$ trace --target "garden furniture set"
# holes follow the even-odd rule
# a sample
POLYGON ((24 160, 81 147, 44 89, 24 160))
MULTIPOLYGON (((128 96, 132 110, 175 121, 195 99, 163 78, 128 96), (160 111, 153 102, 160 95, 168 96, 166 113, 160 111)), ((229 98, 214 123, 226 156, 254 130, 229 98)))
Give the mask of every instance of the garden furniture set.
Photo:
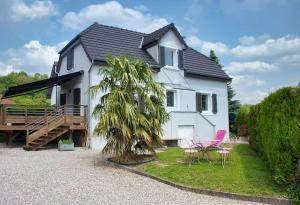
POLYGON ((220 146, 225 136, 226 132, 226 130, 218 130, 214 139, 209 141, 191 140, 191 146, 187 148, 184 148, 184 153, 188 160, 189 166, 191 166, 191 163, 195 161, 195 160, 200 161, 200 157, 201 155, 203 159, 205 156, 207 160, 210 164, 211 162, 209 155, 209 152, 213 151, 217 151, 220 160, 223 168, 224 168, 226 161, 230 158, 231 148, 227 148, 223 147, 220 146))

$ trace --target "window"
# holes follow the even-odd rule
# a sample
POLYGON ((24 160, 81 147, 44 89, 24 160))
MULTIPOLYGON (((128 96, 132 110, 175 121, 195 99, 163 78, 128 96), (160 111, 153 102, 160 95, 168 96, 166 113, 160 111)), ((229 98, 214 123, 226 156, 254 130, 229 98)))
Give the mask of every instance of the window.
POLYGON ((201 97, 201 101, 202 111, 208 111, 208 107, 209 101, 208 103, 209 99, 209 95, 207 94, 202 94, 201 97))
POLYGON ((167 99, 167 107, 175 107, 175 91, 169 91, 171 90, 167 91, 166 95, 167 99))
POLYGON ((174 52, 175 50, 169 48, 165 48, 165 65, 172 66, 174 65, 174 52))
POLYGON ((67 54, 67 70, 72 70, 70 69, 74 68, 74 48, 73 48, 69 50, 67 54))

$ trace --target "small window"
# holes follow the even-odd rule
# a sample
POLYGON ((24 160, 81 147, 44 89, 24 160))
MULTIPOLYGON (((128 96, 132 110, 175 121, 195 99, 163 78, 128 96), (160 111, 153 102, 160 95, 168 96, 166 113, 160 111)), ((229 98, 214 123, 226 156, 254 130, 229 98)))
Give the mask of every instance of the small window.
POLYGON ((69 50, 67 54, 67 70, 70 70, 74 68, 74 48, 73 48, 69 50))
POLYGON ((167 107, 175 107, 175 91, 167 91, 166 96, 167 94, 167 107))
POLYGON ((174 65, 174 50, 169 48, 165 48, 165 65, 172 66, 174 65))
POLYGON ((207 94, 202 94, 201 97, 201 101, 202 101, 201 105, 202 107, 202 111, 208 111, 208 107, 209 95, 207 94))

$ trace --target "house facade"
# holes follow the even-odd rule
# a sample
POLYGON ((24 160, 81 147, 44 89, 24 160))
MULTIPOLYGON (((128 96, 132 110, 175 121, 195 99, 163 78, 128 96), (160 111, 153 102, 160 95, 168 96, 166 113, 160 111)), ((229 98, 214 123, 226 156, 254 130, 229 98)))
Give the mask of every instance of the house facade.
POLYGON ((167 123, 163 125, 164 132, 163 137, 166 143, 170 143, 177 144, 181 146, 187 146, 191 139, 198 139, 205 140, 212 139, 217 129, 222 129, 227 130, 226 138, 228 138, 229 130, 228 111, 227 88, 227 84, 231 79, 219 66, 212 62, 209 58, 189 47, 174 25, 170 24, 150 34, 146 34, 95 23, 75 37, 59 52, 60 56, 58 62, 54 64, 51 75, 51 77, 64 75, 81 71, 81 75, 59 86, 54 87, 51 91, 51 103, 60 105, 67 104, 78 104, 87 105, 88 109, 88 143, 91 148, 96 149, 101 149, 106 143, 104 139, 93 135, 93 131, 98 121, 91 116, 94 108, 98 103, 102 95, 100 92, 94 99, 90 97, 89 87, 99 83, 102 77, 98 75, 99 68, 107 66, 105 59, 108 54, 112 54, 113 56, 126 55, 136 58, 140 58, 144 60, 152 67, 154 76, 157 82, 163 83, 165 87, 166 97, 166 108, 170 115, 170 119, 167 123))

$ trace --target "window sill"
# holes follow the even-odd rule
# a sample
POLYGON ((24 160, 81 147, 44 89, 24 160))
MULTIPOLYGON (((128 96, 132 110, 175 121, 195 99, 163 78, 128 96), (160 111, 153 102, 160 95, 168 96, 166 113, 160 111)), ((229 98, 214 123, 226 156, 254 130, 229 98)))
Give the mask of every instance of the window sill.
POLYGON ((174 70, 179 71, 179 68, 178 67, 165 65, 164 68, 171 70, 174 70))
POLYGON ((70 69, 66 69, 68 73, 69 72, 74 71, 76 69, 74 67, 70 69))
POLYGON ((215 114, 211 112, 206 111, 201 113, 201 114, 205 116, 211 116, 215 115, 215 114))

